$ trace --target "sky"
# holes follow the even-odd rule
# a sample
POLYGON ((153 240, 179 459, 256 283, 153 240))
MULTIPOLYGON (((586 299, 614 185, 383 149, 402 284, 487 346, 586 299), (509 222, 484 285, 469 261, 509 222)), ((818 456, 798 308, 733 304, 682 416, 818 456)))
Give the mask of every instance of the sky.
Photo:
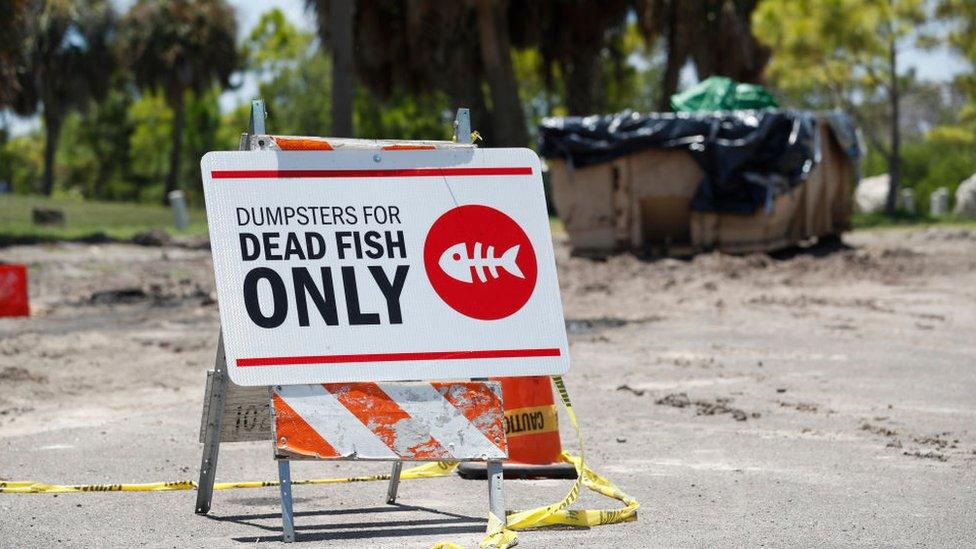
MULTIPOLYGON (((289 20, 298 27, 311 31, 315 28, 314 13, 305 9, 306 0, 229 0, 230 4, 236 9, 239 37, 243 38, 256 24, 263 13, 273 8, 280 8, 289 20)), ((933 50, 910 49, 903 54, 902 59, 906 67, 914 68, 919 78, 925 80, 946 81, 967 68, 964 60, 943 46, 933 50)), ((251 76, 245 76, 239 88, 225 92, 220 99, 221 109, 226 111, 253 98, 257 92, 257 81, 251 76)), ((30 131, 40 125, 37 117, 25 118, 8 115, 12 135, 17 135, 30 131)), ((118 12, 124 12, 135 0, 113 0, 113 4, 118 12)))

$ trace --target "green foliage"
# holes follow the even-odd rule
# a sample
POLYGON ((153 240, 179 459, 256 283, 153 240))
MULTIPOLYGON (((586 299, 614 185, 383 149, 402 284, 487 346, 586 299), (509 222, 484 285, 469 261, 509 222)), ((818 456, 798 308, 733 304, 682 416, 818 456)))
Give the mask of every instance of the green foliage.
POLYGON ((250 115, 250 104, 246 103, 237 106, 232 110, 221 115, 221 121, 218 127, 216 136, 217 144, 217 150, 237 150, 241 135, 248 127, 250 115))
MULTIPOLYGON (((609 48, 602 53, 601 64, 606 97, 604 108, 605 112, 617 112, 627 109, 643 112, 655 111, 663 74, 662 61, 647 45, 636 22, 631 21, 616 35, 609 48)), ((566 98, 562 98, 563 103, 566 104, 566 98)))
MULTIPOLYGON (((171 137, 171 153, 164 194, 178 189, 181 181, 186 181, 186 164, 181 160, 187 149, 183 142, 187 113, 187 93, 192 91, 195 101, 206 100, 205 95, 215 84, 223 88, 230 86, 230 76, 238 67, 238 54, 236 46, 236 23, 233 9, 223 0, 139 0, 129 10, 121 25, 119 42, 120 52, 137 86, 146 91, 161 91, 173 113, 171 137)), ((215 119, 197 106, 190 114, 203 141, 187 144, 191 147, 204 145, 216 131, 211 122, 215 119)))
POLYGON ((905 45, 924 18, 924 0, 808 0, 793 2, 762 0, 753 14, 753 25, 757 36, 775 52, 764 74, 770 83, 792 103, 814 108, 842 107, 858 119, 872 144, 880 148, 886 148, 880 129, 891 124, 890 116, 885 116, 880 128, 871 122, 868 111, 890 99, 892 75, 891 51, 905 45))
POLYGON ((255 74, 260 80, 260 96, 265 100, 269 116, 268 122, 269 130, 279 134, 308 135, 323 135, 331 125, 330 107, 331 73, 331 61, 318 47, 312 34, 301 31, 286 19, 280 10, 273 9, 263 14, 243 45, 248 66, 255 70, 255 74))
POLYGON ((132 106, 129 112, 129 120, 133 127, 129 147, 129 157, 132 167, 132 183, 135 188, 134 200, 145 201, 160 201, 163 195, 162 182, 168 168, 169 151, 171 146, 170 135, 172 123, 172 112, 160 94, 144 93, 132 106))
POLYGON ((967 104, 958 114, 957 124, 943 126, 935 132, 937 138, 954 142, 967 143, 971 146, 976 145, 976 4, 970 0, 940 0, 937 13, 949 23, 949 30, 945 40, 951 48, 961 55, 968 62, 970 70, 963 72, 956 76, 954 84, 967 95, 967 104))
POLYGON ((44 138, 39 132, 32 132, 11 139, 2 144, 0 151, 0 181, 5 181, 9 183, 13 193, 27 194, 41 192, 40 182, 43 175, 44 165, 43 160, 44 138))
POLYGON ((58 176, 62 192, 74 192, 86 198, 105 200, 130 200, 136 197, 131 190, 131 164, 129 154, 129 141, 134 128, 129 119, 129 110, 134 102, 131 87, 124 79, 118 77, 102 101, 92 105, 84 114, 74 114, 67 119, 58 153, 61 165, 58 176))
POLYGON ((290 22, 279 8, 273 8, 262 15, 241 48, 243 56, 249 68, 263 72, 276 72, 284 65, 294 65, 308 54, 309 47, 314 37, 310 33, 302 32, 290 22))
POLYGON ((195 183, 191 185, 185 185, 183 189, 189 202, 193 204, 203 204, 202 189, 202 178, 199 162, 203 155, 212 150, 237 148, 237 141, 232 144, 220 143, 218 139, 218 129, 221 122, 218 100, 220 92, 218 88, 211 88, 193 96, 186 102, 187 123, 184 129, 184 143, 181 181, 195 183))
POLYGON ((331 64, 328 58, 316 50, 312 50, 296 65, 281 68, 271 79, 260 84, 260 96, 265 99, 269 116, 268 120, 269 130, 281 134, 304 135, 324 135, 331 126, 330 104, 331 74, 331 64))
POLYGON ((806 91, 814 87, 820 87, 838 96, 850 93, 856 89, 866 90, 885 85, 890 76, 889 54, 891 45, 909 37, 924 20, 924 0, 808 0, 797 2, 780 2, 772 0, 762 0, 753 15, 753 22, 757 35, 775 52, 765 74, 778 82, 783 89, 795 88, 806 91))
MULTIPOLYGON (((159 93, 145 93, 131 105, 127 119, 132 129, 128 149, 128 159, 131 166, 128 191, 122 195, 124 199, 136 201, 161 201, 165 190, 162 183, 169 167, 173 113, 159 93)), ((187 123, 184 130, 184 147, 182 152, 181 181, 196 182, 183 188, 190 203, 202 205, 201 180, 198 161, 207 151, 236 149, 240 133, 246 126, 246 120, 228 131, 220 131, 227 118, 220 116, 218 103, 219 89, 213 88, 204 92, 198 96, 187 93, 185 108, 187 123)))
MULTIPOLYGON (((605 112, 617 112, 627 109, 643 112, 655 111, 662 72, 661 59, 645 43, 636 22, 630 22, 624 32, 616 34, 611 41, 612 47, 602 51, 600 65, 602 72, 603 100, 598 109, 605 112)), ((545 70, 543 57, 539 50, 532 47, 512 50, 512 60, 521 99, 526 111, 531 141, 535 143, 538 126, 542 118, 550 116, 565 116, 569 114, 567 93, 563 77, 557 63, 545 70), (547 83, 543 77, 549 71, 552 81, 547 83)))
POLYGON ((403 93, 395 93, 384 101, 380 101, 365 90, 360 87, 355 100, 354 125, 357 135, 364 138, 383 139, 436 139, 447 140, 452 137, 451 123, 454 115, 447 98, 442 92, 435 92, 419 95, 411 95, 403 93))

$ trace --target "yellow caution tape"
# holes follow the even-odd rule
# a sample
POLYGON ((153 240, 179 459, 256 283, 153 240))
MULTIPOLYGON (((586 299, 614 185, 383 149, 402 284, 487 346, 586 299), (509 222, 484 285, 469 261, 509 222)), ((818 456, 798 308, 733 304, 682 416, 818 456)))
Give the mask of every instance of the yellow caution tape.
MULTIPOLYGON (((577 472, 577 478, 570 490, 560 501, 544 507, 507 513, 507 525, 502 526, 501 520, 490 513, 487 533, 479 545, 479 549, 507 549, 516 545, 519 541, 515 532, 554 526, 564 526, 582 528, 626 522, 636 520, 639 502, 615 486, 612 482, 596 473, 585 465, 581 431, 579 423, 561 376, 553 376, 552 379, 576 434, 580 452, 579 457, 564 451, 560 455, 563 461, 573 464, 577 472), (575 510, 568 509, 578 498, 583 486, 593 491, 623 503, 625 507, 618 509, 592 510, 575 510)), ((463 549, 463 547, 449 542, 441 542, 434 545, 433 549, 463 549)))
MULTIPOLYGON (((560 458, 576 468, 577 478, 567 494, 558 502, 538 508, 507 513, 507 524, 503 526, 501 519, 490 512, 486 536, 478 546, 482 549, 506 549, 515 546, 518 541, 516 532, 554 526, 565 526, 582 528, 626 522, 636 520, 639 502, 615 486, 612 482, 596 473, 585 464, 581 431, 578 420, 561 377, 556 375, 552 379, 576 434, 580 452, 579 457, 563 451, 560 458), (623 503, 624 507, 617 509, 568 509, 579 497, 582 487, 623 503)), ((183 481, 128 484, 51 485, 32 481, 0 481, 0 493, 128 492, 192 490, 197 488, 197 483, 191 480, 183 481)), ((420 465, 401 471, 401 480, 443 477, 453 473, 457 467, 457 462, 442 461, 420 465)), ((292 481, 293 485, 333 484, 390 480, 391 474, 342 478, 316 479, 292 481)), ((273 487, 279 485, 279 481, 246 481, 214 484, 214 490, 273 487)), ((448 542, 439 542, 432 549, 462 549, 461 546, 448 542)))
MULTIPOLYGON (((63 485, 47 484, 34 481, 0 481, 0 493, 60 493, 83 492, 135 492, 193 490, 197 488, 197 482, 190 480, 182 481, 146 483, 142 484, 109 484, 63 485)), ((452 474, 457 469, 457 462, 444 461, 424 464, 403 470, 399 479, 406 480, 441 477, 452 474)), ((391 474, 376 475, 341 478, 313 479, 292 481, 292 485, 308 485, 333 484, 390 480, 391 474)), ((272 487, 280 485, 279 481, 246 481, 242 482, 233 482, 215 483, 213 489, 220 490, 272 487)))

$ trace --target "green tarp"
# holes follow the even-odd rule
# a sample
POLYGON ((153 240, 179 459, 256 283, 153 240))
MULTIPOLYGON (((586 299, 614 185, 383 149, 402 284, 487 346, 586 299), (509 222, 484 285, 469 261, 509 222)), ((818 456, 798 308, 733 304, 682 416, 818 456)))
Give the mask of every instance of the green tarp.
POLYGON ((684 92, 676 94, 671 97, 671 109, 676 112, 752 110, 753 109, 778 108, 778 104, 775 100, 762 86, 754 84, 738 83, 726 77, 713 76, 684 92))

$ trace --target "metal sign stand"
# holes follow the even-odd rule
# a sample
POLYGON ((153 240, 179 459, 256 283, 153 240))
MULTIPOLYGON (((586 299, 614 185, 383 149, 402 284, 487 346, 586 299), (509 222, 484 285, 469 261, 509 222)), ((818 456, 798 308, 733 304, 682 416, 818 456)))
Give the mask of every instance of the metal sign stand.
MULTIPOLYGON (((201 431, 201 440, 204 444, 201 462, 195 513, 205 515, 210 511, 220 443, 242 440, 264 440, 272 438, 271 433, 261 425, 261 410, 253 404, 260 398, 269 403, 271 387, 241 387, 231 382, 228 377, 222 334, 218 340, 214 371, 209 372, 201 431), (228 435, 224 420, 231 402, 237 403, 237 430, 228 435), (244 429, 240 431, 242 416, 244 429)), ((277 459, 282 514, 283 542, 295 541, 291 472, 289 459, 277 459)), ((505 525, 506 517, 504 502, 502 461, 490 460, 486 463, 489 488, 489 511, 505 525)), ((266 134, 266 114, 264 100, 252 100, 249 131, 241 136, 239 151, 251 150, 250 136, 266 134)), ((472 137, 469 108, 458 108, 454 124, 454 142, 459 143, 470 143, 472 137)), ((390 505, 396 501, 403 461, 393 461, 386 501, 390 505)))

